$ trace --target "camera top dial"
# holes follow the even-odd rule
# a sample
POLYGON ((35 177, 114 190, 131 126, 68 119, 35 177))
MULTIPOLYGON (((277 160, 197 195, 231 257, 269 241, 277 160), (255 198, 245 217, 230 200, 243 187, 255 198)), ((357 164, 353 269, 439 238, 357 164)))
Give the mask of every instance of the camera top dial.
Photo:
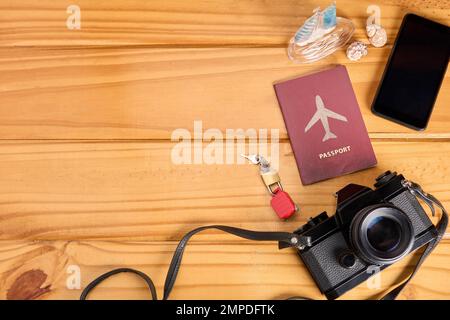
POLYGON ((392 172, 388 170, 389 171, 387 171, 380 175, 376 178, 376 182, 374 185, 375 189, 376 187, 377 189, 391 181, 391 180, 397 176, 397 174, 394 170, 394 172, 392 172))

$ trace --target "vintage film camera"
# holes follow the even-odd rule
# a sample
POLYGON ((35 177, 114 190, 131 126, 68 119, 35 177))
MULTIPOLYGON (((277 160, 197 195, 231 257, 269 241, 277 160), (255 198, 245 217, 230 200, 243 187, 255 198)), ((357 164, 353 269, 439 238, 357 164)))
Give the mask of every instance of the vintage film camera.
MULTIPOLYGON (((293 233, 274 231, 255 231, 221 225, 201 226, 186 233, 180 241, 174 253, 166 276, 163 299, 167 300, 174 286, 181 264, 183 254, 187 244, 192 236, 207 229, 216 229, 248 240, 261 241, 278 241, 280 249, 291 247, 296 248, 320 289, 328 299, 334 299, 369 278, 372 274, 373 267, 380 270, 399 260, 412 251, 426 245, 425 249, 409 278, 383 297, 384 300, 393 300, 413 276, 427 256, 431 253, 445 233, 448 223, 448 214, 440 201, 430 194, 424 192, 418 184, 407 180, 401 175, 387 171, 376 179, 375 190, 351 183, 337 193, 337 208, 335 216, 330 217, 324 212, 293 233), (434 205, 442 210, 442 215, 436 226, 433 225, 416 198, 421 198, 430 208, 433 216, 435 212, 434 205)), ((91 291, 100 283, 111 276, 124 272, 134 273, 144 279, 150 290, 153 300, 157 300, 157 293, 153 282, 149 276, 138 270, 127 268, 118 268, 102 274, 85 287, 80 297, 84 301, 91 291)), ((288 300, 309 299, 302 297, 292 297, 288 300)))
POLYGON ((298 250, 300 256, 322 293, 329 299, 335 299, 356 286, 370 277, 376 269, 381 270, 401 259, 409 253, 436 239, 438 232, 412 192, 408 189, 407 180, 401 175, 387 171, 376 179, 375 189, 355 184, 350 184, 337 192, 337 205, 336 214, 330 218, 324 211, 293 233, 311 238, 311 245, 298 250))

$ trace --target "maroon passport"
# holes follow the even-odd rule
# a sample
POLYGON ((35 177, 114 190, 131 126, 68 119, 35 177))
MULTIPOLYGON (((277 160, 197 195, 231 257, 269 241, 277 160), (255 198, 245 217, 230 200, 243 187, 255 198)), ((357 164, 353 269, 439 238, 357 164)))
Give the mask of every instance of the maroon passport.
POLYGON ((347 71, 344 66, 338 66, 331 69, 280 83, 274 85, 276 93, 283 115, 302 181, 305 185, 364 169, 375 166, 377 162, 347 71))

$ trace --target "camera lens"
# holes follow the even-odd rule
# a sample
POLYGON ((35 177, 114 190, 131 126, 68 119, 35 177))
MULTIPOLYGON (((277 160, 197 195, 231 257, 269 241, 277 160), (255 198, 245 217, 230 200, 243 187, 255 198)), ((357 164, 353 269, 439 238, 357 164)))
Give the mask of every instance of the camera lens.
POLYGON ((367 230, 367 238, 370 245, 375 249, 379 251, 385 252, 389 252, 397 248, 401 240, 401 233, 402 233, 400 224, 393 219, 382 216, 378 216, 368 223, 367 230))
POLYGON ((412 247, 414 240, 414 234, 411 222, 407 215, 397 207, 386 204, 381 205, 371 206, 358 212, 352 222, 350 229, 350 238, 357 254, 364 260, 370 263, 378 265, 392 264, 408 254, 412 247))

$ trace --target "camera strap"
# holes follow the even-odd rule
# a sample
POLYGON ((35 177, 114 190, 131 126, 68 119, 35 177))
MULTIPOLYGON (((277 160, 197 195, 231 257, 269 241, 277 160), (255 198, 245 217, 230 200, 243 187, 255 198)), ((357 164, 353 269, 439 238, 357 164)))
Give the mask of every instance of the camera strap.
POLYGON ((440 201, 432 195, 425 192, 422 189, 419 185, 413 182, 406 180, 405 179, 402 183, 411 193, 419 199, 423 200, 430 208, 432 215, 435 216, 435 210, 434 205, 441 209, 442 213, 441 219, 439 221, 436 226, 436 229, 438 234, 436 238, 429 242, 424 250, 415 266, 413 271, 406 280, 388 293, 381 300, 395 300, 399 294, 404 288, 412 279, 415 275, 425 260, 431 253, 436 247, 443 237, 446 231, 448 224, 448 214, 446 210, 440 201))
MULTIPOLYGON (((245 239, 259 241, 278 241, 280 249, 291 247, 302 249, 311 245, 311 238, 297 235, 298 234, 283 232, 261 232, 219 225, 208 226, 200 227, 189 232, 181 239, 174 253, 166 276, 163 296, 163 300, 167 300, 173 288, 180 268, 183 255, 187 244, 191 237, 200 232, 210 229, 216 229, 245 239)), ((416 183, 404 180, 403 185, 416 197, 423 200, 430 208, 433 216, 435 215, 434 204, 442 210, 442 216, 436 227, 438 235, 434 240, 428 243, 424 251, 420 257, 413 271, 406 280, 384 296, 381 300, 395 300, 398 295, 416 274, 422 264, 441 240, 445 233, 448 223, 448 216, 447 212, 439 200, 433 196, 424 192, 420 186, 416 183)), ((135 274, 143 279, 146 283, 150 291, 153 300, 157 300, 157 293, 153 282, 149 276, 144 273, 134 269, 126 268, 119 268, 108 272, 100 276, 91 282, 83 291, 79 300, 85 300, 89 294, 95 287, 108 278, 117 274, 126 272, 135 274)), ((300 297, 293 297, 288 300, 309 300, 308 298, 300 297)))
MULTIPOLYGON (((216 225, 199 227, 193 230, 184 235, 174 252, 166 277, 163 296, 163 300, 167 300, 173 288, 180 268, 183 255, 187 244, 191 237, 202 231, 210 229, 216 229, 245 239, 259 241, 277 241, 280 248, 292 247, 302 249, 311 245, 311 238, 302 236, 293 233, 283 232, 263 232, 247 230, 228 226, 216 225)), ((79 300, 85 300, 90 292, 99 284, 108 278, 119 273, 129 272, 135 274, 143 279, 149 288, 153 300, 157 300, 157 293, 153 282, 149 276, 137 270, 126 268, 120 268, 108 272, 100 276, 91 282, 83 291, 79 300)))

